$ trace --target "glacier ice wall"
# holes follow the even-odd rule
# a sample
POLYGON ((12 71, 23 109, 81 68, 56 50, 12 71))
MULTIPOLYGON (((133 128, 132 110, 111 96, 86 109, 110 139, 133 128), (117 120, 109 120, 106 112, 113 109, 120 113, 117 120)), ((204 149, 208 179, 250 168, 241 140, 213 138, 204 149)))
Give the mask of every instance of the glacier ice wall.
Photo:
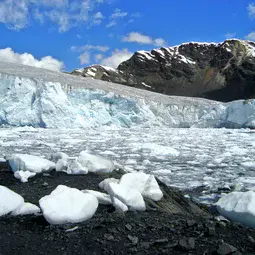
MULTIPOLYGON (((23 77, 20 75, 2 72, 0 63, 0 125, 21 126, 30 126, 48 128, 70 128, 93 127, 105 125, 114 125, 124 127, 132 127, 137 125, 150 126, 155 125, 160 126, 162 125, 172 127, 229 127, 233 128, 250 127, 255 127, 255 105, 253 100, 247 101, 238 101, 226 104, 202 99, 190 99, 179 97, 168 97, 150 92, 145 92, 144 97, 140 90, 132 89, 132 93, 136 96, 129 95, 130 88, 120 85, 113 85, 109 83, 99 82, 89 79, 90 86, 95 84, 95 87, 78 86, 74 83, 66 83, 62 76, 59 83, 54 79, 39 79, 36 77, 23 77), (103 90, 105 84, 106 90, 103 90)), ((68 80, 73 77, 66 76, 68 80)))

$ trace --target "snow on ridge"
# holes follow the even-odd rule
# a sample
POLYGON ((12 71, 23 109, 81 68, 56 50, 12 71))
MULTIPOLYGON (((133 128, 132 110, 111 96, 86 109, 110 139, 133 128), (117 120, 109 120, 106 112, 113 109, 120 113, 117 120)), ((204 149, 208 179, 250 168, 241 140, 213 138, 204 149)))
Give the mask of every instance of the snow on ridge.
POLYGON ((117 70, 111 67, 100 65, 94 65, 80 69, 76 69, 75 71, 82 73, 85 71, 87 75, 94 77, 96 75, 96 71, 97 72, 99 67, 100 67, 109 72, 118 72, 117 70))
POLYGON ((195 42, 191 41, 193 42, 186 42, 178 45, 172 46, 170 47, 173 48, 178 48, 185 45, 190 45, 190 44, 202 46, 210 46, 212 45, 217 46, 221 43, 211 42, 195 42))
POLYGON ((92 69, 88 69, 86 72, 86 74, 91 76, 94 77, 95 77, 96 73, 95 74, 96 71, 92 69), (94 71, 94 72, 93 73, 93 71, 94 71))
POLYGON ((102 67, 106 70, 109 71, 117 72, 118 71, 114 68, 106 66, 100 65, 102 67))
MULTIPOLYGON (((162 52, 162 49, 166 50, 170 55, 173 55, 178 54, 179 50, 180 47, 188 45, 208 46, 212 46, 212 45, 217 47, 222 46, 222 45, 232 41, 238 41, 244 44, 248 47, 253 48, 255 48, 255 45, 254 42, 246 40, 231 38, 232 39, 228 39, 223 42, 217 42, 219 43, 213 42, 197 42, 193 41, 189 42, 185 42, 178 45, 175 45, 167 47, 163 47, 151 50, 152 51, 146 51, 142 50, 136 52, 143 55, 152 55, 151 53, 154 51, 160 54, 165 56, 164 52, 162 52), (251 46, 252 43, 254 46, 251 46)), ((190 62, 192 62, 191 64, 194 62, 192 61, 190 62)), ((252 55, 254 56, 253 53, 252 55)))
POLYGON ((144 50, 136 52, 141 55, 139 56, 141 56, 149 60, 156 60, 150 51, 145 51, 144 50))
POLYGON ((84 69, 83 68, 79 68, 74 70, 76 72, 83 73, 84 69))

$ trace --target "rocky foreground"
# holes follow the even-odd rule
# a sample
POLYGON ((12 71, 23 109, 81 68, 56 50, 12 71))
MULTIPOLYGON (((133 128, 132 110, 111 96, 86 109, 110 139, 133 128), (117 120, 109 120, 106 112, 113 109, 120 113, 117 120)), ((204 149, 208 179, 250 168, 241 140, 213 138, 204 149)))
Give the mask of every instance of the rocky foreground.
MULTIPOLYGON (((160 187, 164 194, 163 199, 158 202, 154 202, 147 199, 146 204, 147 210, 143 212, 130 212, 122 213, 118 212, 110 205, 100 205, 96 213, 92 219, 83 223, 53 226, 48 223, 42 216, 5 216, 0 219, 0 255, 17 254, 236 254, 255 254, 255 230, 244 227, 238 224, 219 219, 217 215, 213 214, 206 208, 196 204, 183 197, 182 193, 160 183, 160 187)), ((68 175, 64 173, 51 172, 50 174, 40 174, 25 183, 21 183, 15 179, 11 171, 2 164, 0 175, 0 183, 21 195, 29 202, 37 204, 41 197, 49 194, 60 184, 80 189, 88 189, 99 190, 98 183, 109 177, 119 178, 123 173, 115 171, 109 174, 68 175)))

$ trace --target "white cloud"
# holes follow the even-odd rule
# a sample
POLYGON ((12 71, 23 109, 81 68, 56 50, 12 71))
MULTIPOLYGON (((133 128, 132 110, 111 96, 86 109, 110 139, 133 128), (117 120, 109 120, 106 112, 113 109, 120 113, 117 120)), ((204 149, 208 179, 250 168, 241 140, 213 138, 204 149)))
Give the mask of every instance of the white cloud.
POLYGON ((103 19, 104 17, 102 13, 101 12, 97 12, 94 16, 95 19, 103 19))
POLYGON ((48 56, 44 57, 39 60, 35 58, 32 54, 26 53, 21 54, 17 53, 16 53, 10 48, 6 48, 4 49, 0 49, 0 57, 1 61, 9 62, 27 65, 50 70, 55 71, 61 71, 64 67, 64 66, 63 62, 53 58, 54 57, 48 56))
POLYGON ((83 46, 73 46, 71 47, 71 51, 78 52, 93 50, 99 51, 101 52, 105 52, 109 50, 109 47, 107 46, 95 45, 91 45, 87 44, 83 46))
POLYGON ((110 21, 109 22, 106 26, 106 28, 109 28, 117 25, 117 20, 125 18, 127 15, 128 17, 128 12, 124 12, 120 9, 116 8, 118 9, 115 9, 114 11, 109 18, 110 21))
POLYGON ((236 33, 228 33, 224 35, 226 36, 225 37, 228 39, 234 38, 236 35, 236 33))
POLYGON ((89 64, 90 62, 90 54, 86 52, 84 53, 79 56, 79 57, 81 65, 85 64, 89 64))
POLYGON ((117 25, 117 22, 116 21, 113 21, 109 22, 106 26, 106 28, 109 28, 117 25))
POLYGON ((95 25, 97 25, 101 24, 104 18, 103 14, 100 12, 98 12, 94 15, 92 23, 95 25))
POLYGON ((155 46, 162 47, 166 46, 167 44, 165 40, 161 38, 157 38, 153 40, 153 43, 155 46))
POLYGON ((249 40, 255 41, 255 31, 250 33, 246 36, 246 39, 249 40))
MULTIPOLYGON (((39 22, 42 24, 48 24, 47 21, 49 21, 53 27, 56 27, 60 33, 66 32, 72 28, 80 26, 89 28, 94 25, 100 25, 106 19, 102 13, 103 12, 98 11, 98 6, 104 4, 111 4, 113 0, 0 0, 0 23, 4 23, 10 29, 20 30, 29 26, 31 20, 39 22)), ((132 19, 140 17, 140 13, 134 13, 130 15, 126 12, 119 9, 115 9, 108 19, 108 23, 105 27, 112 27, 116 25, 118 20, 120 20, 127 16, 133 17, 132 19)))
POLYGON ((147 44, 154 45, 159 47, 163 47, 167 45, 166 41, 164 39, 160 38, 153 39, 152 37, 145 35, 142 34, 138 32, 131 32, 126 36, 122 38, 122 41, 127 42, 132 42, 142 44, 147 44))
POLYGON ((37 19, 42 25, 44 22, 44 15, 38 10, 40 9, 36 9, 34 13, 34 17, 36 21, 37 19))
POLYGON ((117 49, 112 52, 111 56, 110 56, 106 58, 102 59, 100 63, 103 65, 115 68, 117 68, 119 64, 128 59, 133 55, 132 53, 127 50, 129 49, 123 49, 121 50, 117 49))
POLYGON ((70 22, 70 18, 69 14, 68 14, 64 12, 60 12, 56 10, 53 10, 46 13, 45 14, 51 21, 57 24, 58 24, 58 31, 61 33, 68 31, 73 25, 74 24, 70 22))
POLYGON ((95 57, 94 57, 96 62, 97 62, 103 59, 103 55, 101 54, 96 54, 95 57))
POLYGON ((44 6, 48 7, 52 7, 61 8, 68 6, 69 2, 68 0, 53 0, 55 1, 49 0, 31 0, 29 1, 35 4, 44 6))
POLYGON ((131 17, 136 18, 140 18, 141 16, 142 15, 138 12, 134 13, 133 14, 132 12, 131 17))
POLYGON ((122 10, 117 8, 110 17, 112 19, 117 19, 126 17, 128 14, 127 12, 120 11, 122 10))
POLYGON ((23 29, 29 25, 29 21, 33 19, 42 23, 47 20, 51 22, 58 27, 58 32, 65 32, 72 28, 80 25, 99 24, 103 21, 103 16, 101 12, 94 12, 97 5, 105 3, 109 3, 109 1, 99 0, 31 0, 0 0, 0 23, 6 24, 8 28, 12 29, 19 30, 23 29))
POLYGON ((255 18, 255 3, 252 3, 248 5, 248 11, 249 15, 251 18, 255 18))
MULTIPOLYGON (((109 47, 107 46, 96 45, 92 45, 86 44, 88 45, 80 46, 72 46, 70 51, 77 52, 81 53, 79 57, 81 65, 88 64, 89 64, 91 59, 90 56, 91 51, 104 52, 108 51, 109 49, 109 47)), ((102 54, 98 54, 94 57, 99 59, 98 60, 98 61, 103 58, 102 54), (101 59, 100 57, 101 55, 101 59)))
POLYGON ((0 23, 2 23, 6 24, 9 29, 18 30, 25 28, 28 24, 28 12, 29 14, 28 5, 28 0, 18 0, 20 1, 12 0, 2 0, 0 4, 0 23))

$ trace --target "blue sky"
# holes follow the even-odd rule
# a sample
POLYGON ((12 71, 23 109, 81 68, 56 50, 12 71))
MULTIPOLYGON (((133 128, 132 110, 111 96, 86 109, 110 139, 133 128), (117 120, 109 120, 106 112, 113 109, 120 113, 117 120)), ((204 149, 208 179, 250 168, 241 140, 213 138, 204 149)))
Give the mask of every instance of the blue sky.
POLYGON ((115 67, 122 61, 128 58, 137 50, 149 50, 163 46, 170 46, 189 41, 220 42, 232 37, 243 39, 255 40, 255 1, 243 0, 118 0, 0 0, 0 60, 17 62, 56 70, 64 70, 68 71, 85 66, 97 63, 115 67))

